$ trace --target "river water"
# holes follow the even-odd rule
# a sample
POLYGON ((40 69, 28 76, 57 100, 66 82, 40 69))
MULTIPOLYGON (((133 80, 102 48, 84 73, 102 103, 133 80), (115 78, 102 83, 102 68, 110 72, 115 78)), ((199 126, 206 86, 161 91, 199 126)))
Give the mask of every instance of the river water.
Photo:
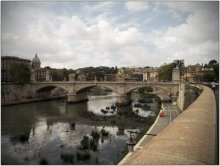
MULTIPOLYGON (((1 114, 2 118, 1 139, 1 156, 2 164, 48 164, 59 165, 68 164, 75 164, 79 165, 84 164, 117 164, 122 157, 123 152, 126 147, 126 142, 129 136, 127 130, 131 130, 140 131, 144 125, 139 125, 142 124, 133 122, 132 127, 123 122, 123 126, 117 123, 110 125, 102 125, 94 123, 89 123, 88 119, 84 118, 88 111, 92 112, 103 117, 103 113, 99 110, 110 107, 109 111, 104 116, 111 116, 117 113, 119 109, 111 110, 111 106, 115 105, 117 99, 116 94, 102 90, 95 90, 89 94, 89 100, 87 103, 71 104, 67 104, 65 99, 56 100, 10 106, 2 107, 1 114), (79 150, 81 142, 84 136, 90 135, 93 130, 99 132, 103 129, 109 134, 106 136, 101 135, 97 142, 97 149, 93 150, 79 150), (80 158, 76 153, 86 153, 90 155, 85 159, 80 158), (71 125, 75 122, 75 126, 71 125)), ((139 110, 138 114, 145 117, 154 115, 153 111, 139 110)), ((139 95, 137 94, 133 96, 133 102, 130 107, 135 111, 133 106, 137 101, 139 95)), ((154 103, 150 105, 153 110, 154 108, 154 103)), ((129 109, 127 106, 122 109, 129 109)), ((125 120, 126 123, 129 120, 125 120)))

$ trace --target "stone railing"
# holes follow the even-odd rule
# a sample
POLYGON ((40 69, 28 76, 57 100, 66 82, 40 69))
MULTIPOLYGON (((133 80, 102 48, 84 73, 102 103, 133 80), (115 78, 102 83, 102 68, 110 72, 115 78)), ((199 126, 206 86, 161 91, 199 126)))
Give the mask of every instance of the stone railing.
POLYGON ((150 164, 157 165, 177 165, 181 164, 191 165, 198 164, 196 165, 209 164, 217 164, 217 141, 216 137, 217 133, 216 114, 216 103, 214 94, 210 88, 200 85, 203 91, 199 97, 180 115, 178 116, 176 120, 163 130, 160 134, 155 137, 147 144, 143 148, 139 150, 134 152, 125 162, 119 164, 134 165, 150 164))

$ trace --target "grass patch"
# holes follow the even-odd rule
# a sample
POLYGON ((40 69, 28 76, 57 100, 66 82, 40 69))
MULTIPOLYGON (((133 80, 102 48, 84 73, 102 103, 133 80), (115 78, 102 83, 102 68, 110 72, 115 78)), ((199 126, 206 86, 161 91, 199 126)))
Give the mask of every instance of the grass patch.
POLYGON ((146 98, 142 99, 138 99, 138 102, 141 103, 153 103, 152 98, 146 98))
POLYGON ((134 140, 137 142, 139 142, 142 137, 146 134, 149 129, 155 121, 157 116, 156 115, 154 116, 150 116, 146 118, 147 122, 147 125, 144 129, 143 128, 134 140))
POLYGON ((82 160, 83 161, 89 159, 91 157, 89 152, 83 151, 85 152, 77 152, 77 160, 82 160))
MULTIPOLYGON (((128 150, 127 146, 128 145, 124 146, 123 150, 121 152, 120 158, 118 162, 119 162, 128 154, 128 150)), ((117 164, 116 163, 116 165, 117 165, 117 164)))
POLYGON ((60 157, 64 162, 68 162, 72 164, 74 164, 74 155, 73 154, 63 153, 60 155, 60 157))
POLYGON ((199 96, 202 92, 202 90, 196 87, 191 87, 191 88, 194 92, 196 96, 199 96))
POLYGON ((41 158, 40 162, 38 163, 41 165, 48 165, 49 163, 47 159, 45 158, 41 158))

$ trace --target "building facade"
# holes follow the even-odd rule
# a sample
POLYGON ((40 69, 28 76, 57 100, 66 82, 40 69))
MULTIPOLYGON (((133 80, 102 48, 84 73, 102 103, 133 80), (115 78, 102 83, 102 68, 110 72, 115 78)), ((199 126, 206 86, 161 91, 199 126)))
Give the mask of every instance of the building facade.
POLYGON ((77 80, 80 81, 86 81, 87 80, 87 76, 84 74, 79 74, 77 80))
POLYGON ((32 61, 30 60, 17 57, 11 56, 2 56, 1 59, 1 82, 13 82, 10 72, 10 69, 13 64, 24 64, 28 66, 30 68, 31 72, 31 79, 30 77, 31 82, 40 81, 47 81, 51 80, 50 74, 48 70, 44 68, 41 68, 41 63, 39 58, 38 57, 37 53, 36 52, 35 56, 32 61))
POLYGON ((1 82, 11 82, 12 80, 10 72, 10 69, 13 64, 25 64, 29 66, 31 69, 31 61, 27 59, 20 58, 12 56, 2 56, 1 59, 1 82))
POLYGON ((41 62, 36 52, 34 59, 33 57, 33 59, 31 64, 32 68, 32 73, 31 71, 32 76, 31 77, 31 81, 33 82, 37 81, 38 82, 44 81, 48 81, 52 80, 50 74, 48 70, 44 68, 41 68, 41 62))
POLYGON ((104 78, 105 81, 117 81, 117 75, 115 74, 106 74, 104 78))
POLYGON ((143 72, 143 81, 158 81, 158 68, 157 67, 153 68, 155 67, 148 67, 150 68, 146 68, 143 72))
POLYGON ((191 65, 185 68, 184 71, 183 76, 182 80, 183 79, 190 82, 199 82, 204 81, 204 76, 205 74, 209 74, 214 75, 214 69, 212 68, 206 68, 199 64, 195 64, 197 65, 191 65))

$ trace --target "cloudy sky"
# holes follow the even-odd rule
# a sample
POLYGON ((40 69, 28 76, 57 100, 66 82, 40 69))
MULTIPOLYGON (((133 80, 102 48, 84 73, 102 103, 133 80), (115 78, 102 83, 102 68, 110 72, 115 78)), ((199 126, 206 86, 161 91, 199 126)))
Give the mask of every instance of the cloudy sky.
POLYGON ((212 59, 218 60, 219 50, 219 2, 130 2, 115 2, 112 1, 108 2, 1 2, 2 14, 2 52, 1 56, 16 56, 33 60, 32 59, 37 52, 43 66, 47 66, 59 68, 75 68, 90 66, 159 66, 164 63, 169 63, 176 59, 184 59, 186 65, 198 63, 207 63, 212 59))

